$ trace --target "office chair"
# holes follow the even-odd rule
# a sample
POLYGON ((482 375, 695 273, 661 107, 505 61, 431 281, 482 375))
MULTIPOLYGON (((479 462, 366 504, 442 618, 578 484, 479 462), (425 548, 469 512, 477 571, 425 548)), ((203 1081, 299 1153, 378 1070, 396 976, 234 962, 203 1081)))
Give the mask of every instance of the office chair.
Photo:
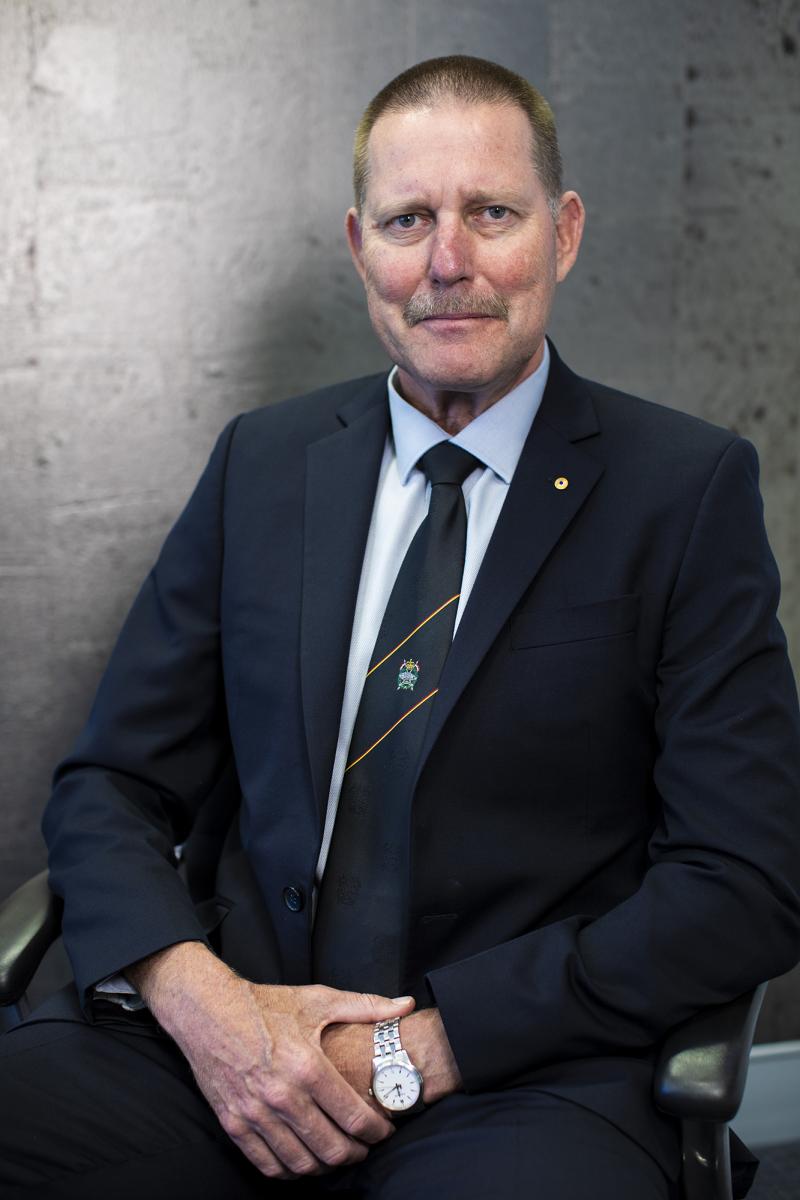
MULTIPOLYGON (((685 1200, 732 1200, 728 1123, 740 1108, 756 1021, 766 987, 763 983, 758 989, 726 1004, 705 1010, 671 1031, 662 1045, 655 1072, 654 1091, 656 1106, 681 1121, 683 1145, 683 1187, 685 1200)), ((62 904, 49 890, 46 870, 28 880, 0 905, 0 1006, 7 1009, 16 1023, 28 1013, 26 993, 44 953, 60 934, 62 904)))

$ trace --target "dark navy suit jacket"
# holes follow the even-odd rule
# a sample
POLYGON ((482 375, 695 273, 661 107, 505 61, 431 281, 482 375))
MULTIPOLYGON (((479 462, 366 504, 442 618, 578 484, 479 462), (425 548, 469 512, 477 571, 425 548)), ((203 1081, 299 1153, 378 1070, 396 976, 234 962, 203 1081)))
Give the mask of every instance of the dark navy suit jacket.
MULTIPOLYGON (((747 441, 696 419, 576 377, 554 353, 548 385, 446 664, 420 763, 414 771, 406 987, 424 1004, 438 1004, 468 1090, 528 1081, 601 1111, 674 1169, 672 1131, 654 1117, 649 1098, 653 1046, 667 1029, 703 1006, 721 1002, 792 966, 800 955, 800 768, 796 694, 776 610, 779 580, 764 532, 755 453, 747 441)), ((213 935, 224 957, 255 981, 310 982, 311 895, 337 734, 355 599, 388 419, 385 376, 340 385, 238 417, 228 427, 131 610, 78 747, 60 768, 45 820, 54 889, 65 897, 64 934, 79 990, 170 943, 213 935), (173 848, 196 824, 217 855, 232 816, 214 900, 199 907, 174 867, 173 848), (235 763, 236 793, 209 822, 210 799, 230 776, 235 763)))

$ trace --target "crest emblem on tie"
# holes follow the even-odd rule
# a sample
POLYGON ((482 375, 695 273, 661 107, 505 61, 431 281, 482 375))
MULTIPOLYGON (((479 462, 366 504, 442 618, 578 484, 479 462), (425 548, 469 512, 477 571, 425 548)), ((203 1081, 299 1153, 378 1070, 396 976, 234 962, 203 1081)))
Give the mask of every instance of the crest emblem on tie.
POLYGON ((397 690, 413 690, 418 680, 420 669, 419 663, 409 659, 402 662, 398 676, 397 685, 397 690))

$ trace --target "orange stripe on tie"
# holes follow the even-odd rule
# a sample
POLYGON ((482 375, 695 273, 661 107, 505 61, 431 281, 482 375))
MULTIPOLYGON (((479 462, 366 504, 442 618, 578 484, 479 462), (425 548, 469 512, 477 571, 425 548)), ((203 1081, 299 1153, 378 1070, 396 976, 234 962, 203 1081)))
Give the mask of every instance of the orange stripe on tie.
POLYGON ((360 762, 366 757, 408 717, 430 699, 439 691, 437 687, 425 697, 418 702, 401 717, 365 751, 356 759, 345 767, 345 773, 360 762))
POLYGON ((393 655, 400 649, 426 624, 455 601, 460 598, 460 593, 457 593, 441 605, 428 616, 399 643, 367 672, 366 678, 381 666, 393 655))

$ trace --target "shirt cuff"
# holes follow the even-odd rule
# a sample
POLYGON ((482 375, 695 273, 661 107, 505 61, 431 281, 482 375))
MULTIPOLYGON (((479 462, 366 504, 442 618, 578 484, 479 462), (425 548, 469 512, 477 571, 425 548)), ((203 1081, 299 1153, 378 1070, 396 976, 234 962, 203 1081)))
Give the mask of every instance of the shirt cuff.
POLYGON ((94 986, 93 993, 93 999, 101 999, 118 1005, 127 1011, 135 1012, 146 1008, 146 1004, 139 994, 122 973, 118 973, 101 981, 94 986))

